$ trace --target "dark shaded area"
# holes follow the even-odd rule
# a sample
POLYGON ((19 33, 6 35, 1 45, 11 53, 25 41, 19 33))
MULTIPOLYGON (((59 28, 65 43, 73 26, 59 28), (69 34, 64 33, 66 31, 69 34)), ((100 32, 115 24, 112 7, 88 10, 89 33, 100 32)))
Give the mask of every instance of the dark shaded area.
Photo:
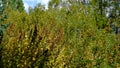
POLYGON ((3 68, 3 64, 2 57, 2 52, 3 48, 1 44, 2 43, 3 35, 3 31, 0 30, 0 68, 3 68))
POLYGON ((115 27, 115 34, 120 34, 120 27, 115 27))
POLYGON ((8 28, 10 24, 8 24, 2 25, 1 23, 0 27, 0 68, 4 68, 3 64, 2 57, 3 46, 1 44, 2 43, 5 31, 7 28, 7 26, 8 28))
POLYGON ((35 24, 33 33, 32 38, 30 44, 31 45, 33 43, 35 43, 35 39, 37 38, 37 25, 35 24))
POLYGON ((43 56, 42 54, 43 58, 40 62, 40 64, 38 68, 44 68, 45 62, 48 61, 48 57, 49 57, 48 53, 48 49, 46 49, 45 51, 44 49, 43 56))

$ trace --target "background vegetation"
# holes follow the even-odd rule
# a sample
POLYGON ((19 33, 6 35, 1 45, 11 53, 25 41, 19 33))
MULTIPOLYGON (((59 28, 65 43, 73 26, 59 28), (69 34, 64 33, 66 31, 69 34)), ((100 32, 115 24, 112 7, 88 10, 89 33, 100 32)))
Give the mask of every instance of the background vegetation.
POLYGON ((10 6, 6 8, 8 9, 3 10, 0 17, 1 18, 0 25, 1 23, 0 38, 0 65, 1 67, 10 68, 116 68, 120 67, 120 39, 120 35, 118 30, 113 30, 117 27, 119 27, 119 19, 116 14, 115 18, 111 18, 111 17, 107 18, 104 13, 99 10, 100 9, 96 10, 100 5, 101 3, 96 2, 92 0, 91 5, 85 6, 86 2, 76 2, 69 0, 65 3, 71 3, 71 5, 68 4, 69 8, 67 7, 66 6, 63 1, 59 0, 51 0, 49 4, 49 9, 47 10, 40 4, 38 4, 34 9, 29 7, 29 11, 30 12, 26 13, 23 8, 22 10, 16 9, 15 10, 10 6), (117 22, 117 26, 112 27, 111 25, 113 22, 117 22), (62 8, 58 8, 61 6, 62 3, 62 8), (101 12, 99 15, 99 11, 101 12), (95 8, 94 6, 96 6, 96 9, 95 8), (95 10, 97 11, 92 11, 95 10))

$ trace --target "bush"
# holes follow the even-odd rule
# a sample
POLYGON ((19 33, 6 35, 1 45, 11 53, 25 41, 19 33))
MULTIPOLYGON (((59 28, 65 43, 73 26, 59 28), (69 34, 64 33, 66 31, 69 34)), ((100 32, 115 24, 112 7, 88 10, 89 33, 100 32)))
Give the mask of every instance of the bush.
MULTIPOLYGON (((87 14, 83 12, 87 10, 85 9, 81 11, 81 10, 74 9, 75 8, 79 8, 74 6, 75 7, 73 8, 71 6, 71 10, 69 14, 67 14, 67 12, 64 8, 60 10, 55 11, 51 9, 44 11, 45 10, 40 10, 37 8, 34 9, 33 12, 28 13, 15 11, 11 11, 9 14, 9 18, 4 21, 3 24, 9 21, 10 25, 7 29, 6 29, 3 40, 0 46, 2 46, 2 58, 3 64, 5 68, 29 68, 48 68, 66 68, 81 68, 90 68, 94 67, 98 68, 105 67, 118 67, 120 66, 119 57, 120 52, 119 48, 120 42, 119 44, 117 39, 116 41, 116 35, 109 32, 107 33, 105 29, 98 29, 98 25, 96 25, 96 21, 94 16, 92 12, 91 11, 87 11, 92 13, 87 14)), ((102 20, 104 21, 97 21, 103 23, 107 21, 102 20)))

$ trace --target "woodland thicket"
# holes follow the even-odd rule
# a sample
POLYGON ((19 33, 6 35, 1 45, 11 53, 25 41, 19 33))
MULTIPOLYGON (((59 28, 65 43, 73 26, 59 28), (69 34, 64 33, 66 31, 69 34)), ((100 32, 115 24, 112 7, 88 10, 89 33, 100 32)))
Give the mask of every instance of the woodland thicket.
POLYGON ((60 0, 53 0, 49 3, 49 7, 50 8, 46 9, 40 4, 38 4, 34 9, 30 7, 28 13, 23 10, 16 10, 11 7, 7 7, 3 12, 0 17, 1 18, 0 25, 0 67, 9 68, 116 68, 120 67, 120 34, 114 32, 114 28, 111 27, 112 22, 117 22, 117 26, 114 27, 119 27, 119 17, 112 18, 108 18, 105 16, 103 11, 97 10, 95 6, 99 6, 98 5, 95 1, 91 2, 91 5, 87 5, 87 8, 85 4, 80 2, 79 4, 75 2, 74 3, 70 0, 69 3, 71 3, 68 8, 64 3, 62 8, 59 7, 60 0), (99 12, 100 11, 100 15, 99 12))

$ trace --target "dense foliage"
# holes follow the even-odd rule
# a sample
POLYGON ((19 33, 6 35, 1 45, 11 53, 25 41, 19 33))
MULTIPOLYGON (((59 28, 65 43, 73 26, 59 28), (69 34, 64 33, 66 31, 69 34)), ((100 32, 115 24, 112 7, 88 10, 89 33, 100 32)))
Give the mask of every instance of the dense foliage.
POLYGON ((8 9, 3 13, 8 13, 9 10, 9 17, 0 23, 4 24, 2 25, 9 24, 9 27, 6 28, 4 32, 3 38, 0 42, 1 42, 0 47, 0 56, 1 60, 0 61, 0 65, 6 68, 115 68, 120 67, 120 38, 120 34, 117 34, 113 33, 113 29, 108 25, 110 25, 109 20, 108 18, 100 16, 95 13, 91 7, 86 7, 86 6, 82 4, 77 6, 77 5, 72 4, 69 8, 70 11, 66 10, 64 7, 60 9, 58 8, 53 9, 53 8, 46 10, 39 8, 42 6, 39 6, 34 9, 30 9, 28 14, 27 12, 21 11, 22 12, 11 10, 13 9, 8 9), (96 22, 96 15, 98 19, 97 20, 96 22), (99 27, 104 27, 100 29, 99 28, 99 27))

